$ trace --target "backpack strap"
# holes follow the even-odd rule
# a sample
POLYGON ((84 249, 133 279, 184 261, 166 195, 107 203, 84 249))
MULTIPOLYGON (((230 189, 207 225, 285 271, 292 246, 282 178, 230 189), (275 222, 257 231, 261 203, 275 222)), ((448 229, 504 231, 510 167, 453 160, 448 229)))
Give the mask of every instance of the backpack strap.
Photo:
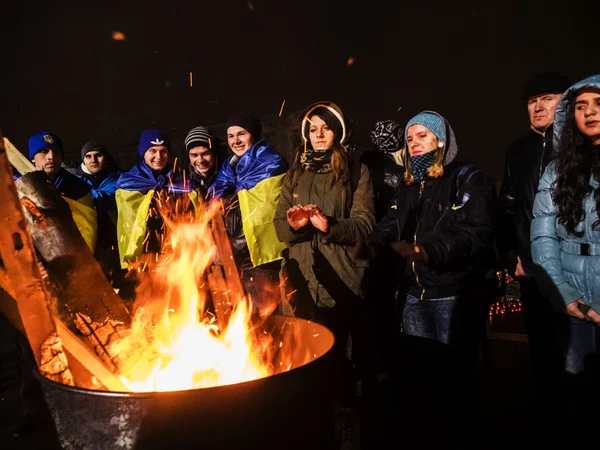
POLYGON ((474 174, 481 172, 480 170, 476 168, 474 164, 467 164, 461 168, 457 177, 457 194, 462 189, 463 185, 469 181, 474 174))
POLYGON ((461 194, 462 188, 471 178, 475 174, 482 171, 478 169, 472 164, 466 164, 460 170, 456 180, 456 191, 453 209, 457 209, 460 208, 466 204, 470 198, 470 194, 466 193, 461 194))

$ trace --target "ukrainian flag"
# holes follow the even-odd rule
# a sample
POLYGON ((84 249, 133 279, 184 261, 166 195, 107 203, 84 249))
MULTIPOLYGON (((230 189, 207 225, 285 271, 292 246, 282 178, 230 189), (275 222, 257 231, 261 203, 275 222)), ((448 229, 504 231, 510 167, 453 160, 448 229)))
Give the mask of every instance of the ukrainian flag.
POLYGON ((271 146, 260 140, 250 149, 240 157, 234 170, 231 166, 231 157, 225 161, 209 193, 212 198, 218 198, 222 196, 237 193, 242 217, 242 225, 251 260, 254 267, 281 259, 281 251, 287 247, 277 237, 273 222, 279 199, 282 181, 288 167, 284 158, 271 146))

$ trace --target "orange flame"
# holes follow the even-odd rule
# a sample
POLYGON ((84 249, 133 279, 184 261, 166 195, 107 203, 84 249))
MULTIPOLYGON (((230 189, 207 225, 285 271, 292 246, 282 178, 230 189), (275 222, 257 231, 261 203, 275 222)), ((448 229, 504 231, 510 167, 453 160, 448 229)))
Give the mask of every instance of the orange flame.
MULTIPOLYGON (((163 244, 164 251, 157 258, 153 255, 140 262, 141 267, 149 268, 138 273, 144 280, 138 289, 135 309, 131 328, 109 348, 124 384, 132 390, 138 392, 184 390, 242 382, 264 377, 292 366, 292 343, 275 343, 268 333, 258 332, 253 322, 251 301, 245 297, 232 299, 232 311, 226 329, 220 329, 214 314, 210 310, 210 292, 204 273, 219 259, 210 226, 211 217, 221 212, 217 203, 210 207, 205 206, 170 217, 166 209, 173 199, 162 199, 160 211, 167 229, 166 239, 163 244), (281 346, 288 348, 283 354, 281 346), (274 363, 276 353, 278 363, 274 363)), ((177 199, 174 209, 185 210, 177 199)), ((301 359, 310 359, 311 355, 304 355, 301 359)))

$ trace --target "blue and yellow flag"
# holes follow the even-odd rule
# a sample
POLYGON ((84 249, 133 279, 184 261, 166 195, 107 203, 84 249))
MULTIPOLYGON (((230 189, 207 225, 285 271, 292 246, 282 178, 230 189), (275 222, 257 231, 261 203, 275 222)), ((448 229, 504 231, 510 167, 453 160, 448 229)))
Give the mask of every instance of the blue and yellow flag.
POLYGON ((241 212, 243 229, 253 266, 257 266, 281 259, 281 251, 287 247, 277 238, 273 222, 278 203, 281 190, 281 184, 288 167, 287 162, 276 150, 261 139, 250 149, 240 157, 234 169, 230 166, 231 158, 226 160, 209 191, 210 198, 217 198, 237 193, 241 212))

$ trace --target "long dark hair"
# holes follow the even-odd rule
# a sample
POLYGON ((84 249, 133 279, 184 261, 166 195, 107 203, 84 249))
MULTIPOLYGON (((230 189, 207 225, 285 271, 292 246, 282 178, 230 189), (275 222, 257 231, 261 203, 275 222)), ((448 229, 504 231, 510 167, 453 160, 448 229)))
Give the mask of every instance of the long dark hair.
MULTIPOLYGON (((333 187, 339 180, 344 186, 348 184, 349 178, 348 160, 346 150, 340 142, 343 134, 343 126, 339 121, 337 117, 325 107, 318 107, 311 112, 308 119, 317 116, 323 120, 334 133, 334 142, 331 149, 332 153, 331 163, 333 176, 330 182, 333 187)), ((303 143, 296 150, 294 161, 290 169, 290 176, 292 187, 295 188, 303 168, 300 162, 300 157, 306 148, 312 149, 309 136, 310 124, 310 120, 307 120, 301 132, 303 137, 303 143)))
MULTIPOLYGON (((557 151, 556 167, 557 177, 553 186, 552 197, 558 209, 558 220, 572 236, 582 237, 584 232, 577 232, 576 227, 585 217, 583 199, 591 193, 590 178, 593 174, 595 179, 600 181, 600 158, 591 141, 580 132, 575 121, 574 110, 575 99, 578 93, 574 93, 569 102, 566 114, 566 119, 557 151)), ((593 194, 597 212, 600 212, 600 188, 596 188, 593 194)), ((593 223, 593 230, 600 228, 600 218, 593 223)))

